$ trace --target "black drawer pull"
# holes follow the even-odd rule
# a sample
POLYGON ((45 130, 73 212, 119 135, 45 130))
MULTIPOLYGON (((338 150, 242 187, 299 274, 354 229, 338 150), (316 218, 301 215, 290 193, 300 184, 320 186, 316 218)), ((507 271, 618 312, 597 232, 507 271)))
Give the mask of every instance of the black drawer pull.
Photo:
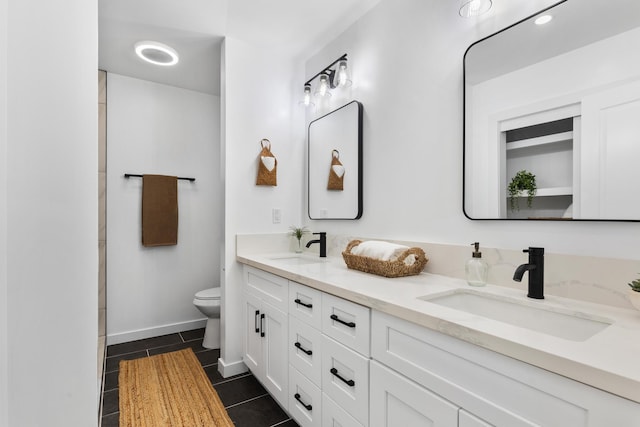
POLYGON ((313 350, 308 350, 304 349, 300 343, 301 342, 295 342, 294 346, 302 351, 308 355, 311 356, 313 352, 311 351, 313 350))
POLYGON ((299 299, 295 299, 294 301, 295 303, 303 306, 310 309, 314 306, 312 304, 308 304, 303 302, 299 299))
POLYGON ((263 312, 260 317, 260 335, 261 337, 265 337, 264 327, 264 323, 265 315, 263 312))
POLYGON ((333 314, 330 317, 331 319, 344 325, 351 328, 355 328, 356 326, 357 325, 353 322, 346 322, 339 318, 337 315, 333 314))
POLYGON ((335 368, 331 368, 330 371, 331 375, 332 374, 351 387, 355 386, 355 384, 354 380, 347 380, 341 376, 339 374, 337 369, 335 368))
POLYGON ((306 410, 311 411, 312 409, 312 405, 308 404, 305 404, 301 399, 301 398, 300 394, 296 393, 294 396, 294 397, 306 410))
POLYGON ((258 323, 258 318, 260 313, 258 309, 257 311, 256 309, 254 319, 255 333, 259 333, 260 331, 258 323))

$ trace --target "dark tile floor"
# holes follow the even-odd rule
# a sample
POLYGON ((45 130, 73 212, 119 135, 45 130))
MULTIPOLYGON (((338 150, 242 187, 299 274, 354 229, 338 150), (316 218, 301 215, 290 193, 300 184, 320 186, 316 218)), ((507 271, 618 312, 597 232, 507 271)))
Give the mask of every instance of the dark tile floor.
POLYGON ((191 347, 200 361, 232 420, 237 427, 298 427, 297 423, 287 415, 250 372, 225 379, 217 371, 217 361, 220 354, 219 350, 211 350, 201 347, 204 328, 190 331, 108 346, 107 351, 102 410, 102 427, 114 427, 119 425, 118 378, 119 361, 144 357, 191 347))

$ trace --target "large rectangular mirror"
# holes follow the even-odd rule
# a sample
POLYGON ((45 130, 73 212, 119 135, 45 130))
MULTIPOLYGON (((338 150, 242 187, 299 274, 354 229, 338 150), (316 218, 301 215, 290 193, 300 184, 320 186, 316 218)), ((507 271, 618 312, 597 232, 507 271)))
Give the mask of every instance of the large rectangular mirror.
POLYGON ((353 101, 311 122, 308 129, 308 214, 310 219, 359 219, 362 213, 362 104, 357 101, 353 101))
POLYGON ((635 189, 640 148, 640 0, 566 0, 476 43, 467 50, 464 59, 464 214, 472 219, 640 220, 640 197, 635 189), (531 198, 526 191, 520 191, 516 176, 535 175, 536 190, 531 198), (547 24, 535 23, 544 14, 553 17, 547 24))

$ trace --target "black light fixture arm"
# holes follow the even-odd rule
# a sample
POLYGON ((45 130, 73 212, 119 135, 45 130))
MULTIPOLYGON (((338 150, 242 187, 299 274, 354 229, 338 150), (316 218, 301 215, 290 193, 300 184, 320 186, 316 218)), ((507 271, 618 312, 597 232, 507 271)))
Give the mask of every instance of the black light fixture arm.
POLYGON ((305 81, 305 86, 310 85, 312 81, 324 73, 328 76, 331 89, 335 89, 337 85, 334 85, 334 78, 336 74, 336 70, 331 68, 332 67, 339 62, 347 60, 347 54, 345 53, 340 57, 327 66, 321 71, 315 75, 306 82, 305 81))

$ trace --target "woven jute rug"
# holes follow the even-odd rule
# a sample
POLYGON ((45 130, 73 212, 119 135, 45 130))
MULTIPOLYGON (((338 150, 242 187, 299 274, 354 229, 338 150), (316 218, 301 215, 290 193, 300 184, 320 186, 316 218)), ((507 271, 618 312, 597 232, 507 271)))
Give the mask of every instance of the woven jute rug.
POLYGON ((222 427, 234 427, 218 395, 211 384, 199 361, 191 349, 187 349, 144 358, 120 361, 119 388, 120 427, 197 427, 201 426, 222 427))

